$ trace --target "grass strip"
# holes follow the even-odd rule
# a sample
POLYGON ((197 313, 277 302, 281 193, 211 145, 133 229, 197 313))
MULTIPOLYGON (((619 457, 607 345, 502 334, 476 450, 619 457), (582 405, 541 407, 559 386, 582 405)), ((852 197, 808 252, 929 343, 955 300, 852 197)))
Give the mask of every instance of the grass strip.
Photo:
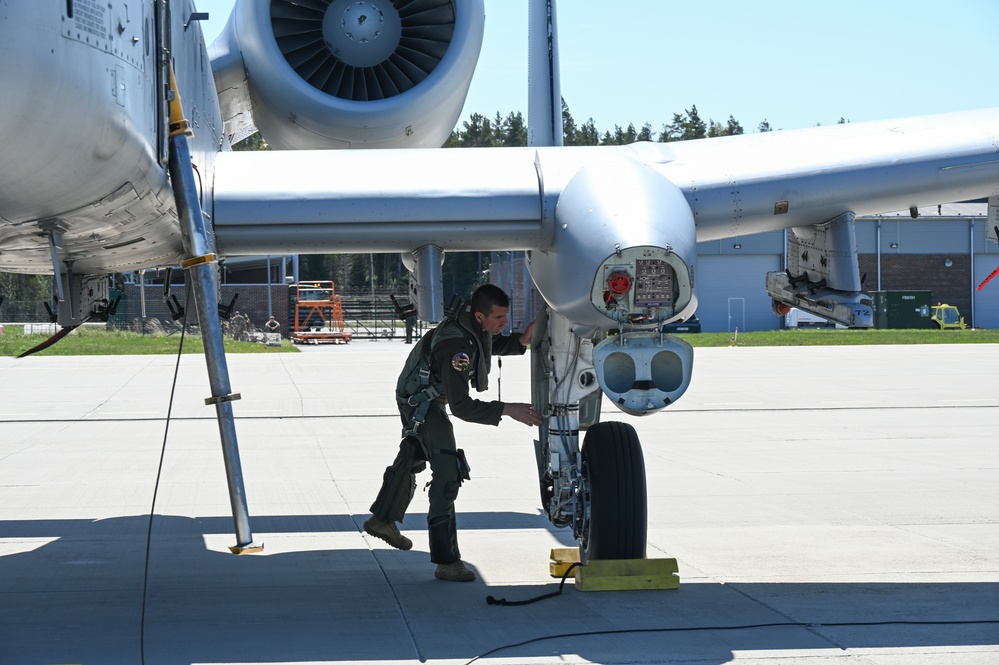
MULTIPOLYGON (((59 342, 35 355, 42 356, 120 355, 143 355, 176 354, 180 339, 179 332, 172 334, 150 334, 142 335, 134 332, 109 330, 94 326, 83 326, 59 342)), ((4 332, 0 337, 0 356, 16 356, 46 340, 50 336, 45 334, 24 335, 22 326, 7 325, 4 332)), ((226 353, 294 353, 299 351, 289 340, 283 340, 280 348, 251 342, 239 342, 227 338, 223 341, 226 353)), ((185 354, 203 354, 204 350, 200 336, 189 332, 183 348, 185 354)))
MULTIPOLYGON (((920 330, 822 329, 789 329, 776 331, 740 332, 736 337, 731 333, 683 333, 676 335, 698 348, 734 346, 745 347, 872 345, 943 344, 999 344, 999 330, 976 329, 959 331, 920 330)), ((77 355, 135 355, 176 353, 180 333, 168 335, 142 335, 129 331, 112 331, 94 326, 79 329, 52 347, 37 354, 42 356, 77 355)), ((0 356, 15 356, 47 339, 48 335, 38 334, 24 335, 21 326, 9 325, 0 337, 0 356)), ((279 348, 251 342, 241 342, 225 339, 226 353, 266 353, 299 352, 298 348, 288 340, 283 340, 279 348)), ((203 346, 199 336, 189 334, 184 353, 203 353, 203 346)))

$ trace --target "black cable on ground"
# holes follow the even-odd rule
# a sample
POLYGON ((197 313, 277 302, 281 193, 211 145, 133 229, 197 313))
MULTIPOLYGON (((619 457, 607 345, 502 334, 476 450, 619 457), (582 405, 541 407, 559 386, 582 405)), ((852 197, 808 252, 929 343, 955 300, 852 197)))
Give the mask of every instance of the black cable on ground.
MULTIPOLYGON (((147 601, 152 528, 155 511, 156 500, 162 472, 173 404, 186 332, 187 324, 186 319, 181 329, 181 333, 174 373, 165 421, 164 433, 149 515, 145 552, 144 571, 140 623, 140 662, 145 665, 145 624, 147 601)), ((190 304, 190 289, 187 289, 185 301, 185 312, 190 304)))
POLYGON ((820 628, 839 627, 866 627, 896 625, 918 625, 922 626, 999 624, 999 619, 956 621, 952 620, 942 621, 906 621, 838 622, 781 622, 739 625, 632 629, 621 629, 558 634, 539 637, 512 644, 504 645, 483 653, 468 661, 463 665, 469 665, 500 651, 549 640, 567 638, 636 633, 664 633, 741 630, 780 627, 820 628))
POLYGON ((490 605, 519 606, 530 604, 545 599, 557 596, 562 593, 565 582, 569 575, 581 563, 575 562, 570 565, 562 577, 557 591, 545 594, 531 599, 516 601, 508 601, 504 598, 498 599, 491 595, 486 597, 486 603, 490 605))
POLYGON ((17 356, 19 358, 23 358, 48 348, 62 339, 78 327, 78 325, 68 326, 62 328, 57 332, 46 340, 17 356))

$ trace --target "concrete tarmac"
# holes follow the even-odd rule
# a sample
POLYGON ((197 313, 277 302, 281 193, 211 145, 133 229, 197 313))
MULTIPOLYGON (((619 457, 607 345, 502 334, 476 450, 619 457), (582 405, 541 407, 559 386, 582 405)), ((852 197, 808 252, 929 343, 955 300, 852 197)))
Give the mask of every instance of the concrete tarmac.
MULTIPOLYGON (((354 341, 350 345, 308 348, 299 354, 229 356, 233 388, 243 395, 234 405, 252 527, 265 552, 237 558, 226 551, 235 541, 218 435, 202 357, 182 357, 169 427, 166 418, 176 358, 164 356, 0 358, 0 664, 413 663, 654 663, 780 665, 981 665, 999 663, 999 347, 991 345, 698 349, 691 388, 675 406, 642 420, 621 415, 605 400, 604 418, 633 422, 643 442, 649 482, 649 557, 676 557, 682 586, 671 591, 579 592, 569 580, 562 595, 518 608, 486 605, 486 596, 523 600, 558 588, 548 573, 548 549, 575 545, 568 532, 552 528, 540 513, 531 428, 509 420, 494 428, 453 421, 459 445, 467 450, 472 472, 457 501, 460 546, 480 580, 467 584, 436 581, 427 555, 425 473, 402 529, 416 544, 404 553, 364 534, 361 526, 398 443, 399 425, 391 390, 409 347, 398 341, 354 341)), ((526 402, 529 385, 528 359, 508 358, 486 397, 526 402)))

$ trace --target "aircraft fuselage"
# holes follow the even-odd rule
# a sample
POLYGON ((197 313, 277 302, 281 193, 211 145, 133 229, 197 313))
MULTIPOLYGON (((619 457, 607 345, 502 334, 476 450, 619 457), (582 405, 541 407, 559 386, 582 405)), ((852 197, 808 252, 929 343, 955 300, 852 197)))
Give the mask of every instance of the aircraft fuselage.
MULTIPOLYGON (((166 167, 166 125, 163 71, 169 57, 182 83, 187 107, 196 133, 191 152, 208 185, 214 156, 222 144, 222 127, 211 72, 203 45, 193 50, 188 44, 202 42, 184 34, 184 17, 194 10, 191 1, 170 3, 173 15, 162 3, 131 0, 49 1, 5 3, 0 18, 3 95, 0 99, 0 134, 5 140, 0 158, 0 271, 44 274, 53 272, 49 236, 53 229, 61 235, 60 258, 77 273, 105 273, 176 264, 183 248, 166 167), (186 48, 162 48, 172 38, 178 45, 185 39, 186 48)), ((202 190, 203 203, 209 211, 210 192, 202 190)), ((188 26, 189 31, 199 30, 196 22, 188 26)))

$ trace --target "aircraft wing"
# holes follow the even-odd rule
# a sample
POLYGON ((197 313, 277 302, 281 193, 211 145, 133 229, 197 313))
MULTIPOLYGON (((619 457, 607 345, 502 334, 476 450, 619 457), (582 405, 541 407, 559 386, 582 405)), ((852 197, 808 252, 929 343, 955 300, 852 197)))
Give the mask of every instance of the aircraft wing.
POLYGON ((862 215, 985 197, 999 192, 999 108, 977 111, 746 135, 667 144, 674 157, 658 170, 684 190, 696 218, 699 241, 716 239, 825 222, 845 212, 862 215))
POLYGON ((216 162, 214 190, 214 224, 223 251, 234 254, 369 252, 400 252, 482 250, 531 250, 530 265, 535 283, 552 307, 583 327, 610 327, 614 322, 598 314, 601 274, 625 248, 664 247, 681 265, 672 266, 690 285, 685 305, 674 303, 667 318, 689 316, 696 305, 694 281, 696 242, 792 228, 789 275, 768 275, 768 289, 776 303, 805 309, 848 325, 871 325, 871 312, 861 291, 853 229, 854 216, 999 195, 999 109, 661 144, 645 143, 615 147, 263 152, 222 154, 216 162))
POLYGON ((683 193, 695 222, 697 242, 822 223, 848 211, 858 215, 999 195, 999 108, 981 111, 660 144, 583 148, 494 148, 434 150, 235 152, 218 156, 215 184, 215 226, 225 251, 237 254, 412 251, 429 239, 444 250, 547 250, 558 232, 554 213, 561 191, 579 170, 607 159, 630 159, 673 184, 683 193))

